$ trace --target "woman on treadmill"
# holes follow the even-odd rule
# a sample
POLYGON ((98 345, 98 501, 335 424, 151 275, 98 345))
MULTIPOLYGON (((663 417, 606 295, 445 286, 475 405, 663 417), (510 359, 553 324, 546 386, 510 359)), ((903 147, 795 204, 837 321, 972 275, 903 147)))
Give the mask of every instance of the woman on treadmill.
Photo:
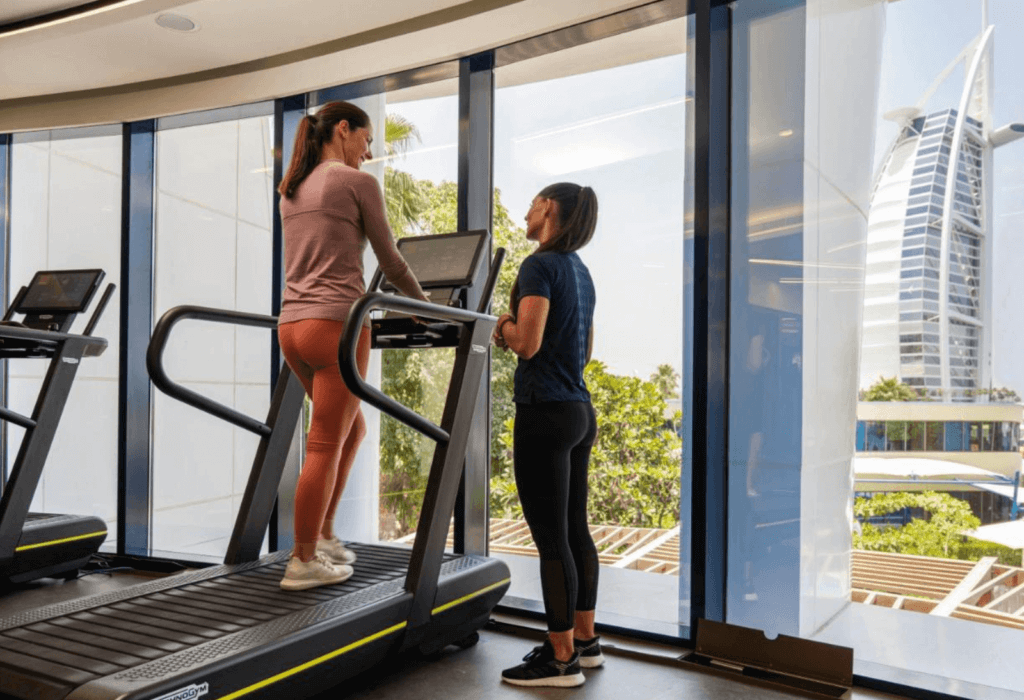
POLYGON ((594 627, 599 560, 587 523, 587 476, 590 453, 597 435, 596 417, 582 373, 592 351, 595 290, 589 271, 576 252, 592 239, 599 209, 594 191, 569 182, 547 186, 535 197, 526 216, 527 238, 540 244, 523 262, 511 293, 510 312, 499 317, 493 339, 498 348, 511 349, 519 358, 513 386, 516 409, 513 439, 515 477, 524 515, 540 555, 541 581, 549 634, 546 642, 524 657, 525 663, 502 672, 503 680, 521 686, 576 686, 585 682, 580 667, 599 667, 604 661, 594 627))
MULTIPOLYGON (((299 121, 291 162, 279 188, 285 250, 286 281, 278 329, 281 350, 290 368, 299 377, 314 407, 305 458, 295 496, 295 546, 280 586, 286 590, 300 590, 342 582, 352 575, 355 555, 333 535, 334 515, 356 453, 366 431, 359 400, 347 389, 338 367, 339 340, 351 306, 365 291, 362 255, 368 240, 387 279, 404 294, 415 299, 428 300, 397 248, 387 221, 382 193, 374 176, 360 171, 361 163, 371 157, 372 125, 365 111, 347 102, 331 102, 299 121)), ((370 348, 369 325, 363 328, 357 345, 357 365, 365 378, 370 348)))

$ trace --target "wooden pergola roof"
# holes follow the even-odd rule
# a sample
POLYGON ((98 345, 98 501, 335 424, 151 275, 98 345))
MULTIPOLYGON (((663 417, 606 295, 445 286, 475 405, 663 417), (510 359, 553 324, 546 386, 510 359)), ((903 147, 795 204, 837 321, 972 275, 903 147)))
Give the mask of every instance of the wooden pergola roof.
MULTIPOLYGON (((1000 625, 1024 630, 1024 568, 999 564, 996 558, 988 557, 976 562, 870 551, 854 550, 852 554, 852 598, 854 602, 1000 625)), ((653 529, 591 524, 590 528, 602 565, 668 575, 679 575, 679 527, 668 529, 653 529)), ((538 557, 525 520, 490 519, 490 552, 538 557)), ((411 544, 414 532, 398 541, 411 544)), ((453 533, 449 531, 448 546, 452 547, 453 533)))

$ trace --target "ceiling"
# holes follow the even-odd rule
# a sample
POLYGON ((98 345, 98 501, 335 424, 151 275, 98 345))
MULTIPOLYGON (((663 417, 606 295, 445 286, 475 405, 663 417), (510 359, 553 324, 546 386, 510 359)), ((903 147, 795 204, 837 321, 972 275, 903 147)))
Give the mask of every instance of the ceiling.
POLYGON ((450 60, 640 5, 650 0, 430 0, 128 0, 87 3, 47 2, 19 3, 17 12, 6 2, 0 18, 76 5, 83 8, 81 14, 0 30, 0 133, 128 121, 261 101, 450 60), (158 27, 156 19, 165 12, 185 16, 198 25, 197 31, 177 32, 158 27))
POLYGON ((80 0, 21 0, 15 3, 11 2, 0 5, 0 27, 7 25, 85 5, 93 4, 91 0, 86 1, 80 0))

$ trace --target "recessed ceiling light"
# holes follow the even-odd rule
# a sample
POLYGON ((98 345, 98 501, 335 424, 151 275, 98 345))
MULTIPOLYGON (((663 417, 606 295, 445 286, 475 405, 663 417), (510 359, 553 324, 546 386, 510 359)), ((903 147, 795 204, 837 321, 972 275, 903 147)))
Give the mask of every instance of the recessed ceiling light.
POLYGON ((788 137, 793 135, 794 131, 791 129, 786 129, 779 132, 779 136, 782 137, 788 137))
POLYGON ((166 29, 181 32, 189 32, 196 31, 200 28, 193 20, 181 15, 170 13, 160 14, 156 19, 156 24, 166 29))

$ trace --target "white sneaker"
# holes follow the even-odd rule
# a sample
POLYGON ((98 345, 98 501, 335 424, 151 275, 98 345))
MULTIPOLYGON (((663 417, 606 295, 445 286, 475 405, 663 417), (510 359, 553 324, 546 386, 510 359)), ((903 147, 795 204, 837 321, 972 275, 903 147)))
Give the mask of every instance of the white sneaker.
POLYGON ((331 564, 323 553, 318 552, 310 562, 302 562, 298 557, 292 556, 287 566, 284 577, 280 584, 282 590, 294 591, 341 583, 353 575, 352 566, 331 564))
POLYGON ((328 560, 334 565, 347 564, 353 564, 356 560, 356 554, 350 549, 344 546, 336 536, 329 539, 319 539, 317 544, 316 551, 325 554, 328 560))

